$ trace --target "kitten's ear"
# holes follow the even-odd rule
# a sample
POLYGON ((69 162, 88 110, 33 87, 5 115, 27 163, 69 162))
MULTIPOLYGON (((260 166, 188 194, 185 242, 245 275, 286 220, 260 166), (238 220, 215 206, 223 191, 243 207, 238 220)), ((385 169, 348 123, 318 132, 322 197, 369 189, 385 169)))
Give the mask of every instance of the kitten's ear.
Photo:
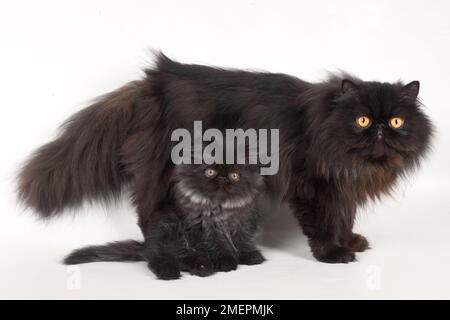
POLYGON ((346 94, 347 93, 357 93, 358 91, 358 86, 353 82, 347 79, 343 79, 341 83, 341 89, 342 93, 346 94))
POLYGON ((420 82, 418 81, 413 81, 408 84, 402 87, 401 91, 402 93, 402 97, 411 100, 416 100, 418 95, 420 86, 420 82))

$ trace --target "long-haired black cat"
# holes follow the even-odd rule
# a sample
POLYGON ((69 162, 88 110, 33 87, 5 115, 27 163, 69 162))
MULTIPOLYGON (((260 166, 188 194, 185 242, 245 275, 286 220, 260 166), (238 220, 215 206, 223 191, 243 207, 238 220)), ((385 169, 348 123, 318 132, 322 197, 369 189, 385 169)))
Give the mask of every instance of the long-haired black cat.
MULTIPOLYGON (((64 208, 78 206, 83 200, 108 199, 117 195, 124 184, 132 188, 132 200, 139 216, 139 225, 146 239, 151 239, 153 227, 167 218, 163 209, 167 203, 174 166, 170 159, 171 133, 175 128, 191 128, 194 120, 202 120, 204 128, 263 128, 280 130, 280 171, 276 175, 266 177, 272 194, 280 194, 292 207, 310 243, 312 253, 318 260, 331 263, 346 263, 355 260, 355 252, 367 249, 369 244, 365 238, 352 232, 357 207, 392 190, 398 179, 417 167, 429 148, 433 129, 418 100, 419 82, 397 83, 368 82, 345 75, 337 75, 322 83, 309 83, 289 75, 221 69, 198 65, 181 64, 159 54, 155 67, 147 70, 145 79, 129 84, 101 98, 91 106, 81 111, 69 120, 58 138, 38 150, 24 167, 19 178, 19 194, 24 203, 33 208, 43 217, 49 218, 60 213, 64 208)), ((154 248, 146 247, 143 252, 151 256, 154 248)))
POLYGON ((176 279, 180 277, 180 271, 186 271, 199 276, 207 276, 217 271, 228 271, 235 270, 239 264, 253 265, 262 263, 264 258, 254 243, 254 238, 260 216, 256 207, 256 199, 263 192, 264 182, 256 166, 248 165, 207 164, 194 165, 185 164, 176 166, 170 179, 170 193, 165 206, 160 209, 161 218, 159 222, 150 225, 145 243, 134 241, 123 241, 100 246, 91 246, 76 250, 63 260, 67 264, 75 264, 102 261, 148 261, 149 268, 161 279, 176 279))

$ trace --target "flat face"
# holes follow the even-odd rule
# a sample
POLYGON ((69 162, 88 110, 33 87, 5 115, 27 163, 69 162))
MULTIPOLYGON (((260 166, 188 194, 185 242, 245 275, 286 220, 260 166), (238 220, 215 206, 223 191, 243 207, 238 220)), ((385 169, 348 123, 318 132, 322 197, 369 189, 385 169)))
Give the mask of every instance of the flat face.
POLYGON ((176 186, 182 194, 189 197, 194 202, 209 204, 214 204, 231 207, 239 207, 249 204, 260 188, 262 184, 262 178, 259 173, 257 166, 216 164, 213 165, 201 164, 199 165, 176 165, 174 171, 174 179, 176 182, 176 186))
POLYGON ((416 102, 417 88, 406 86, 369 82, 356 85, 349 88, 336 100, 326 124, 323 128, 346 148, 347 152, 352 155, 371 162, 382 162, 390 158, 413 159, 421 154, 427 146, 431 130, 429 122, 416 102))

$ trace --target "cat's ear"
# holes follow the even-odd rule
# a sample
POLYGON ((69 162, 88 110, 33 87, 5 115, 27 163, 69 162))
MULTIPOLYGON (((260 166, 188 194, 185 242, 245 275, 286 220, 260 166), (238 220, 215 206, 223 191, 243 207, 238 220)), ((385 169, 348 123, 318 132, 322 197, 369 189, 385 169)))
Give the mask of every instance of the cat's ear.
POLYGON ((355 83, 350 80, 346 79, 343 79, 341 83, 341 90, 343 94, 351 93, 354 94, 358 92, 358 87, 355 83))
POLYGON ((418 81, 413 81, 408 84, 402 87, 401 91, 402 95, 402 98, 410 100, 415 100, 417 99, 420 87, 420 82, 418 81))

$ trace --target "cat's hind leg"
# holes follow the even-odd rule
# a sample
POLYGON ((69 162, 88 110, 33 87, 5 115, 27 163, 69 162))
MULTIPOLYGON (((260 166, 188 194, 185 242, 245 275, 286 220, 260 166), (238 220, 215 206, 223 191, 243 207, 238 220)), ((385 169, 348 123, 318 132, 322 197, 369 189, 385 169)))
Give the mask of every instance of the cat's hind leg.
POLYGON ((143 256, 148 263, 149 269, 154 272, 158 279, 165 280, 173 280, 181 277, 179 259, 177 254, 179 249, 178 234, 179 223, 176 218, 172 215, 170 211, 164 212, 155 212, 156 219, 150 224, 145 233, 145 241, 142 253, 143 256))

